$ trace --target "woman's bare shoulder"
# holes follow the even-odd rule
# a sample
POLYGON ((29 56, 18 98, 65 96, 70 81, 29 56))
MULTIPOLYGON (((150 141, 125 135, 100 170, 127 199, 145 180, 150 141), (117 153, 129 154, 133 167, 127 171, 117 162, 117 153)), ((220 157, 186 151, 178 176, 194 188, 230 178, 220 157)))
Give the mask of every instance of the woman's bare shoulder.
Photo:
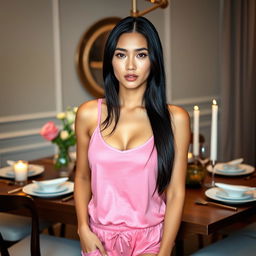
POLYGON ((96 99, 94 100, 87 101, 81 104, 78 109, 77 113, 77 117, 78 121, 82 121, 87 123, 88 124, 93 123, 96 121, 97 123, 98 109, 98 100, 96 99))
POLYGON ((188 113, 185 109, 179 106, 169 104, 168 107, 171 117, 172 120, 176 126, 179 125, 189 124, 190 120, 189 114, 188 113))

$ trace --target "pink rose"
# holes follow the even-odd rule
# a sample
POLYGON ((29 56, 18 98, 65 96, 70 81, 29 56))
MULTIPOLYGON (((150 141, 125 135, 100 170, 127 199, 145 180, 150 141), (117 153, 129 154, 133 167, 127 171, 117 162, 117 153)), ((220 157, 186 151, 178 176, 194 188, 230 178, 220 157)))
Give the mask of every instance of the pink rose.
POLYGON ((41 136, 42 136, 47 140, 51 141, 55 138, 56 138, 59 132, 58 128, 55 126, 54 122, 47 122, 42 128, 40 132, 41 136))

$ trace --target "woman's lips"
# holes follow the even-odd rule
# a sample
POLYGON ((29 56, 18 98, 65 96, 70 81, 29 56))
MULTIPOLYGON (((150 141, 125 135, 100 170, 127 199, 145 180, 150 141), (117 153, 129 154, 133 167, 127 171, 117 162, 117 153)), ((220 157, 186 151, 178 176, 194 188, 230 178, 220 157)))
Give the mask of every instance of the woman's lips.
POLYGON ((131 82, 136 80, 138 77, 137 75, 125 75, 125 78, 126 80, 131 82))

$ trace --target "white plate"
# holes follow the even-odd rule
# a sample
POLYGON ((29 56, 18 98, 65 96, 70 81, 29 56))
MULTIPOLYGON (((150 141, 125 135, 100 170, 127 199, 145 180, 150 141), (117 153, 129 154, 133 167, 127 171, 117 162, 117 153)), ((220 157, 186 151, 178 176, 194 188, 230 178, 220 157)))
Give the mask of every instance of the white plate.
POLYGON ((212 188, 211 188, 205 191, 205 195, 209 198, 215 200, 223 202, 230 204, 241 204, 245 203, 252 202, 256 201, 256 198, 253 197, 248 199, 241 199, 243 200, 239 199, 240 200, 234 199, 226 199, 218 197, 217 192, 221 190, 220 188, 214 187, 212 188))
POLYGON ((220 190, 216 192, 216 196, 223 199, 232 200, 244 200, 251 199, 253 196, 253 194, 243 194, 242 197, 234 197, 229 195, 222 190, 220 190))
POLYGON ((37 185, 34 189, 33 187, 33 192, 40 194, 54 194, 66 191, 68 188, 69 187, 65 184, 61 185, 58 187, 53 191, 47 191, 47 192, 43 190, 41 190, 37 185))
MULTIPOLYGON (((243 164, 239 164, 240 169, 246 170, 245 171, 239 172, 235 171, 237 172, 226 172, 218 170, 218 165, 224 164, 222 163, 220 163, 218 164, 217 163, 214 169, 215 174, 226 176, 234 176, 247 175, 253 173, 255 169, 254 168, 254 167, 249 165, 243 164)), ((212 172, 212 166, 210 165, 208 165, 207 168, 208 171, 211 172, 212 172)))
POLYGON ((236 173, 242 173, 246 171, 246 170, 239 167, 240 168, 234 169, 226 169, 221 167, 223 166, 218 167, 220 166, 216 166, 216 170, 217 170, 222 173, 233 173, 231 174, 236 173))
MULTIPOLYGON (((44 172, 44 166, 39 165, 29 164, 29 168, 28 177, 31 177, 36 176, 44 172)), ((14 179, 14 175, 13 168, 12 166, 8 166, 6 167, 0 168, 0 177, 2 177, 7 178, 14 179)))
POLYGON ((39 197, 43 197, 47 198, 52 197, 56 197, 71 193, 73 192, 74 188, 74 183, 70 181, 66 181, 62 186, 66 186, 67 188, 67 189, 61 192, 62 191, 55 193, 41 193, 35 192, 37 185, 33 183, 31 183, 23 187, 23 192, 30 195, 39 197))

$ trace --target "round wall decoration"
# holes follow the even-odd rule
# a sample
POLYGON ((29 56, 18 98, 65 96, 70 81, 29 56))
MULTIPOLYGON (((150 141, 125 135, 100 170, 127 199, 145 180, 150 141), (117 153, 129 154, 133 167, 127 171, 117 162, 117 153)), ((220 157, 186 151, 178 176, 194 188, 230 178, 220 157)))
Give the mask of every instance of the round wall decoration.
POLYGON ((108 37, 109 33, 113 28, 121 19, 117 17, 110 17, 101 20, 92 25, 85 33, 82 37, 77 51, 76 62, 79 76, 81 80, 83 85, 93 96, 97 97, 101 97, 104 95, 103 82, 102 72, 104 49, 105 43, 108 37))

